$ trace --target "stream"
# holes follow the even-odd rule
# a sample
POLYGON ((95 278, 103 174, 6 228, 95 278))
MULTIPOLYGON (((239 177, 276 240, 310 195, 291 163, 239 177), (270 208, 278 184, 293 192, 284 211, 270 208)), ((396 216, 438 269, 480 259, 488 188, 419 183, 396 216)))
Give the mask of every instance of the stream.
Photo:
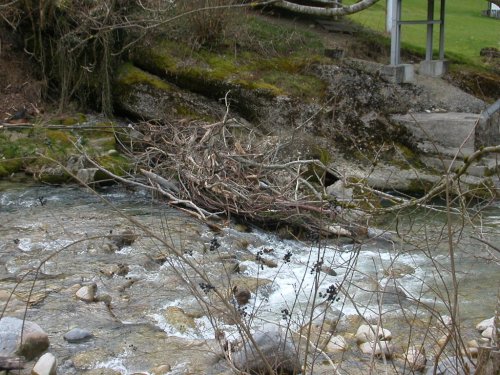
MULTIPOLYGON (((268 323, 291 327, 295 332, 306 324, 314 301, 329 319, 341 319, 337 330, 346 337, 352 350, 340 359, 350 363, 359 357, 352 335, 363 321, 378 322, 380 318, 393 334, 396 345, 402 348, 408 343, 409 335, 409 317, 425 326, 437 327, 438 323, 430 318, 429 309, 437 316, 449 315, 446 293, 452 291, 447 221, 453 234, 459 302, 459 315, 465 338, 476 338, 475 323, 494 315, 499 278, 498 253, 476 238, 483 238, 495 245, 500 243, 500 202, 494 202, 479 212, 478 206, 468 208, 466 219, 437 210, 413 210, 383 219, 387 232, 376 231, 377 236, 358 243, 335 239, 305 242, 289 239, 255 228, 220 222, 224 229, 217 233, 200 221, 153 198, 147 193, 114 186, 100 189, 98 194, 76 186, 54 187, 0 182, 0 311, 5 309, 4 316, 23 317, 40 325, 50 336, 50 351, 57 357, 59 374, 79 374, 92 369, 107 368, 122 374, 152 374, 160 365, 168 369, 168 374, 219 374, 228 370, 215 337, 223 330, 227 340, 237 341, 240 335, 230 316, 237 314, 253 329, 268 323), (76 326, 92 333, 91 339, 76 343, 66 342, 62 336, 76 326), (77 289, 93 283, 98 287, 95 302, 87 303, 74 297, 77 289), (239 306, 234 300, 233 289, 251 291, 249 303, 239 306), (219 302, 212 287, 228 297, 229 305, 219 302), (7 306, 5 296, 12 291, 13 296, 7 306)), ((424 340, 424 334, 415 329, 414 340, 424 340)))

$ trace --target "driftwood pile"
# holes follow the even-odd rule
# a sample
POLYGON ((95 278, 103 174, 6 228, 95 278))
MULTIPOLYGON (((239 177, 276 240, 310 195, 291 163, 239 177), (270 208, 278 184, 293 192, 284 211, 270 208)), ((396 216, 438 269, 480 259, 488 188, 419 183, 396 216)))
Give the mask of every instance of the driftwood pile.
POLYGON ((127 141, 120 137, 123 147, 129 150, 146 181, 134 179, 134 183, 153 189, 168 199, 169 203, 188 210, 203 220, 222 216, 227 217, 235 216, 253 223, 274 227, 284 225, 313 232, 328 232, 336 218, 335 203, 328 199, 321 182, 325 174, 335 175, 335 171, 330 170, 318 160, 287 159, 282 152, 285 145, 276 137, 266 137, 256 133, 256 129, 232 119, 213 123, 197 121, 157 124, 150 122, 138 124, 128 134, 127 141))

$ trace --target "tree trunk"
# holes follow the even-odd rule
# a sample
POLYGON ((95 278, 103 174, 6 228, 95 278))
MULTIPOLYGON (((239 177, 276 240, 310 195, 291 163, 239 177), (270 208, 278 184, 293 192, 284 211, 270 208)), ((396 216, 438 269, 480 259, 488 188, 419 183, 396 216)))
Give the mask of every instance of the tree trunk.
POLYGON ((352 5, 348 6, 340 6, 336 8, 331 8, 317 7, 297 4, 290 1, 285 0, 281 0, 274 4, 276 6, 292 11, 305 14, 320 16, 339 16, 351 14, 356 13, 365 9, 373 5, 380 0, 362 0, 352 5))

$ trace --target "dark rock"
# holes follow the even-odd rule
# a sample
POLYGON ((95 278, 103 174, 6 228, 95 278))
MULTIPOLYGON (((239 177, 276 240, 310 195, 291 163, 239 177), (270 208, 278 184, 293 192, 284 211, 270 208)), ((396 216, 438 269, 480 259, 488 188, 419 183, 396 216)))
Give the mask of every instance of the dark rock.
POLYGON ((129 246, 133 244, 133 242, 137 239, 137 235, 135 234, 130 230, 126 230, 121 233, 117 235, 111 236, 111 242, 115 245, 120 249, 126 246, 129 246))
POLYGON ((240 306, 244 305, 248 303, 251 297, 251 293, 248 289, 244 288, 239 288, 235 287, 233 291, 235 299, 240 306))
POLYGON ((287 374, 299 374, 301 371, 301 364, 295 347, 289 334, 287 335, 275 326, 271 325, 266 325, 254 334, 253 338, 259 350, 265 358, 265 360, 261 357, 252 343, 246 342, 242 350, 234 353, 233 358, 233 362, 236 368, 254 374, 261 374, 268 373, 266 364, 266 360, 276 373, 287 374))
POLYGON ((65 340, 71 343, 78 342, 85 340, 91 337, 92 337, 92 335, 89 331, 82 329, 78 328, 74 328, 65 334, 64 337, 65 340))
POLYGON ((328 275, 333 276, 337 276, 337 275, 336 271, 331 268, 331 267, 324 265, 321 268, 321 272, 322 272, 328 275))
POLYGON ((407 301, 408 297, 402 288, 395 284, 391 279, 387 285, 383 286, 379 284, 379 289, 380 297, 382 300, 382 304, 398 304, 407 301))

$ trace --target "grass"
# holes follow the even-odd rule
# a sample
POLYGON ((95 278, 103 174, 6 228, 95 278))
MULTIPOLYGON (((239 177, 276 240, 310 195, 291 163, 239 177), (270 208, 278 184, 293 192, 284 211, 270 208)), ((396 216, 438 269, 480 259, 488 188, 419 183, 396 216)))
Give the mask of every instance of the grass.
MULTIPOLYGON (((481 11, 487 8, 487 2, 483 0, 448 0, 446 4, 445 25, 445 53, 447 58, 460 62, 476 65, 483 65, 479 53, 482 48, 489 47, 500 48, 500 20, 481 16, 481 11)), ((377 4, 365 11, 349 16, 352 20, 368 28, 381 32, 385 32, 385 15, 386 1, 380 0, 377 4)), ((426 25, 403 25, 402 30, 402 41, 404 45, 423 53, 426 41, 426 25)), ((403 5, 403 20, 425 20, 427 12, 427 2, 420 0, 404 0, 403 5)), ((437 53, 439 31, 439 27, 435 26, 434 45, 435 57, 437 53)), ((435 18, 439 17, 440 0, 435 0, 435 18)))

